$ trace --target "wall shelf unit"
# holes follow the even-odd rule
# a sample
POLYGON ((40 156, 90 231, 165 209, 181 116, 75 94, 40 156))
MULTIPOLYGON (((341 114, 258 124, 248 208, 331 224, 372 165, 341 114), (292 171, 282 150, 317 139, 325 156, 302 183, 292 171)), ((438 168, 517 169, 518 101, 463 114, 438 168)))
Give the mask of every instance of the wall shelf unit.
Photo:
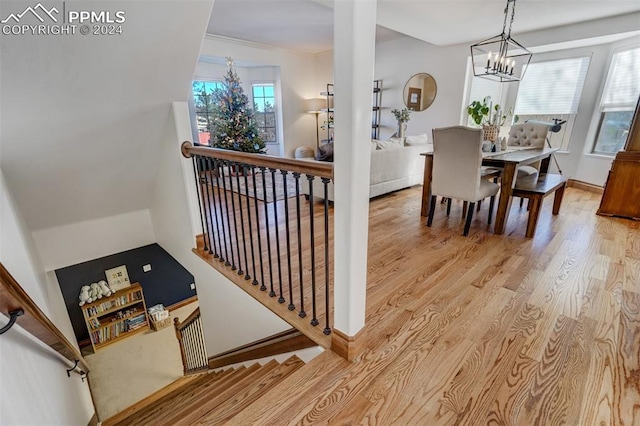
MULTIPOLYGON (((333 106, 334 92, 334 84, 328 83, 326 86, 326 91, 321 92, 321 96, 325 97, 326 101, 326 107, 322 109, 322 112, 326 114, 325 122, 320 126, 326 133, 326 138, 321 140, 321 143, 326 143, 333 142, 333 124, 334 110, 333 106)), ((382 80, 374 80, 373 83, 372 93, 373 97, 372 118, 372 130, 371 135, 372 139, 378 139, 380 126, 381 116, 382 82, 382 80)))
POLYGON ((115 294, 81 306, 86 326, 88 330, 92 346, 95 352, 103 347, 139 333, 149 330, 149 324, 146 312, 146 306, 141 285, 137 283, 120 290, 115 294))

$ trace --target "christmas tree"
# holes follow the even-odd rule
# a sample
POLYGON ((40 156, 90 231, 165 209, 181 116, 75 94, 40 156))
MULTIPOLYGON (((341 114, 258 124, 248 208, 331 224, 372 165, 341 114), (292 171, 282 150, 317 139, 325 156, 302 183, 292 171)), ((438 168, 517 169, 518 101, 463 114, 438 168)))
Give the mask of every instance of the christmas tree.
POLYGON ((221 88, 214 90, 211 96, 212 108, 211 120, 209 124, 209 129, 211 136, 211 145, 216 148, 255 153, 266 153, 265 144, 258 131, 254 118, 253 111, 248 105, 249 101, 243 90, 238 76, 233 67, 233 62, 232 58, 227 58, 228 70, 221 88))

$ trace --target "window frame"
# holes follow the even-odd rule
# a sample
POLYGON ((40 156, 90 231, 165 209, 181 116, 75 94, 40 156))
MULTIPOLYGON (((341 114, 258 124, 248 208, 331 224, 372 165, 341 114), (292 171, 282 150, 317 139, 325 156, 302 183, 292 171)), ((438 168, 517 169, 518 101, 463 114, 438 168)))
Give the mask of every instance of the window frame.
POLYGON ((605 120, 605 115, 610 112, 632 112, 632 117, 636 107, 637 99, 628 105, 622 105, 618 104, 614 105, 606 105, 604 101, 611 84, 614 61, 615 56, 621 53, 640 49, 640 44, 635 43, 612 49, 608 59, 608 65, 603 85, 601 90, 597 107, 594 113, 594 119, 597 119, 598 123, 595 129, 588 153, 587 154, 595 156, 601 156, 609 158, 614 157, 620 150, 624 149, 624 144, 619 150, 615 152, 598 150, 597 147, 603 124, 605 120))
POLYGON ((274 140, 268 140, 263 137, 265 143, 271 145, 277 145, 280 143, 279 128, 278 122, 279 122, 277 89, 276 81, 268 80, 262 81, 251 81, 251 99, 255 123, 256 121, 256 126, 264 135, 265 129, 273 129, 273 133, 275 138, 274 140), (257 97, 259 99, 273 99, 273 104, 271 114, 273 114, 273 126, 266 126, 266 111, 262 112, 255 111, 256 98, 254 94, 254 88, 258 86, 264 87, 269 85, 273 91, 273 96, 267 97, 265 96, 257 97), (264 126, 260 126, 257 117, 258 114, 265 114, 265 122, 264 126))

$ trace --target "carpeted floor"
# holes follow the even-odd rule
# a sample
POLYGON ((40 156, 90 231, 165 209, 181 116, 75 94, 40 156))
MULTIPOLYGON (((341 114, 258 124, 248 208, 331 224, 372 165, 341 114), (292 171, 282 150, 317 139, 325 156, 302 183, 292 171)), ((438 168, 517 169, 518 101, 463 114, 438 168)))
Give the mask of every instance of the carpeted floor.
MULTIPOLYGON (((254 192, 253 182, 254 176, 252 175, 247 176, 248 190, 248 196, 254 198, 270 203, 274 201, 272 173, 267 169, 264 173, 264 182, 266 185, 266 197, 263 185, 263 175, 261 171, 256 171, 255 176, 256 187, 254 192)), ((243 175, 237 176, 235 173, 230 175, 228 169, 224 170, 224 183, 222 176, 214 176, 207 175, 208 182, 214 187, 218 186, 237 193, 247 194, 247 188, 245 184, 245 178, 243 175), (238 181, 240 190, 238 192, 238 181)), ((281 172, 277 171, 275 174, 275 191, 276 195, 275 200, 280 200, 296 196, 295 183, 295 179, 290 172, 287 174, 286 179, 287 189, 285 194, 284 187, 284 181, 281 172)), ((306 178, 302 176, 299 184, 302 185, 302 179, 306 178)))
MULTIPOLYGON (((115 343, 100 350, 95 354, 91 352, 84 355, 91 369, 90 376, 90 385, 99 419, 103 421, 183 376, 183 369, 179 347, 172 323, 169 327, 156 331, 150 330, 115 343)), ((198 304, 195 302, 171 312, 172 321, 175 316, 183 320, 197 308, 198 304)))

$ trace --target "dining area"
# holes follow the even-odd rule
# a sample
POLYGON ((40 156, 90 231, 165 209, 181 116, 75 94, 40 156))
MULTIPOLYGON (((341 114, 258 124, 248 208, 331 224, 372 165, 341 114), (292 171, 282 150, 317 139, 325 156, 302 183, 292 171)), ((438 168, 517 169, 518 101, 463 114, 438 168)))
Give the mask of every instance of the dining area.
POLYGON ((487 225, 493 225, 493 233, 500 235, 505 233, 513 199, 519 198, 520 206, 524 208, 524 200, 527 199, 528 218, 525 234, 527 238, 534 238, 544 199, 553 194, 552 215, 559 214, 567 181, 560 171, 552 174, 549 169, 550 160, 557 150, 547 143, 548 124, 535 123, 512 124, 505 144, 488 144, 481 128, 455 126, 433 129, 433 144, 422 153, 425 163, 420 216, 427 217, 427 226, 432 226, 434 213, 438 205, 438 197, 442 197, 440 202, 446 210, 446 215, 450 217, 452 200, 463 201, 462 216, 465 220, 463 235, 467 237, 474 214, 479 214, 483 200, 488 199, 487 225))

